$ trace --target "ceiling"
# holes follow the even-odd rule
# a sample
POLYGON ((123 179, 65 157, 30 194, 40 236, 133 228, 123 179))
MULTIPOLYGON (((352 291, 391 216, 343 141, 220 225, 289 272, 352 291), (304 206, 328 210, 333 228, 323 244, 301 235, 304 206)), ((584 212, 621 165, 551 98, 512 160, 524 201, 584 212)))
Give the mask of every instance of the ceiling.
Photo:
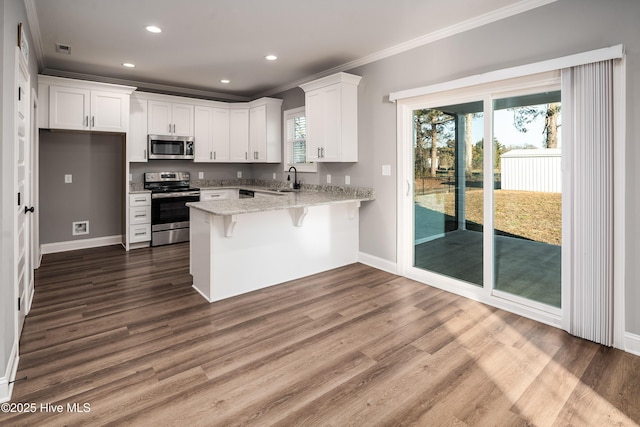
POLYGON ((130 84, 152 91, 187 94, 217 99, 242 100, 271 95, 332 72, 343 71, 404 50, 548 3, 553 0, 318 0, 314 1, 296 0, 25 0, 36 55, 41 73, 130 84), (56 53, 56 43, 70 46, 70 54, 56 53), (145 30, 146 25, 157 25, 163 30, 154 35, 145 30), (277 61, 266 61, 267 54, 278 55, 277 61), (135 63, 135 68, 122 67, 125 62, 135 63), (221 78, 231 80, 228 84, 220 83, 221 78))

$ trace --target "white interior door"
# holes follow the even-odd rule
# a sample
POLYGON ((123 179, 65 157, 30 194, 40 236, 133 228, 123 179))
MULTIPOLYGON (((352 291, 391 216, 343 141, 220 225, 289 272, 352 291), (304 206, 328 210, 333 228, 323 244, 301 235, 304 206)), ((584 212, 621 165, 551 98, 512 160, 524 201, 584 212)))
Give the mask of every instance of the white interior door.
POLYGON ((30 131, 30 79, 26 62, 18 48, 16 48, 15 101, 15 159, 16 164, 15 171, 15 180, 17 188, 17 206, 15 212, 15 222, 16 238, 14 243, 16 256, 15 267, 17 286, 18 336, 21 332, 26 312, 24 303, 28 285, 31 283, 30 242, 30 222, 27 218, 27 213, 33 211, 27 204, 31 190, 30 185, 30 131))

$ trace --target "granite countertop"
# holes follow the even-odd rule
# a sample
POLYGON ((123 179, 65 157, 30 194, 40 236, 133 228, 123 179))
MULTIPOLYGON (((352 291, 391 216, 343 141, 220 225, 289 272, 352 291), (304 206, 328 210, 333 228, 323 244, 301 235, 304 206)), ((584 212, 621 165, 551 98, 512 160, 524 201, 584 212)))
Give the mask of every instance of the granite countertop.
MULTIPOLYGON (((367 188, 344 186, 311 185, 303 184, 300 190, 287 191, 289 187, 287 182, 281 182, 239 179, 237 180, 192 180, 192 186, 200 188, 201 191, 223 189, 242 189, 270 194, 271 197, 213 200, 187 203, 188 206, 216 215, 222 216, 256 212, 294 208, 301 208, 313 206, 360 201, 370 201, 376 199, 373 189, 367 188)), ((142 183, 130 183, 129 194, 148 193, 151 191, 144 189, 142 183)))
POLYGON ((315 192, 303 192, 294 193, 275 193, 274 197, 262 198, 234 199, 206 201, 187 203, 187 206, 220 216, 241 214, 274 210, 280 210, 294 208, 300 208, 330 204, 372 200, 371 198, 359 198, 351 195, 347 195, 315 192))
POLYGON ((291 192, 283 192, 269 191, 269 187, 250 185, 240 185, 236 187, 227 186, 223 188, 239 188, 261 192, 270 193, 272 197, 238 199, 215 200, 187 203, 187 206, 220 216, 233 215, 257 212, 316 206, 322 205, 374 200, 373 190, 352 187, 347 191, 339 191, 345 187, 337 187, 336 191, 298 190, 291 192))

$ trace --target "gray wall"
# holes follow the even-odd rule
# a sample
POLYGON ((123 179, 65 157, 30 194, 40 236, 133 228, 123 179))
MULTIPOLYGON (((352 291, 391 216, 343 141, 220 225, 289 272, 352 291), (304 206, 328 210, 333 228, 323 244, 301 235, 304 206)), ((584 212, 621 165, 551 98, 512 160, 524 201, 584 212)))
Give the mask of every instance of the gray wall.
POLYGON ((123 234, 123 205, 124 135, 117 135, 78 133, 40 130, 40 232, 41 244, 114 236, 123 234), (89 220, 89 234, 72 236, 72 222, 89 220), (65 174, 72 174, 72 183, 64 183, 65 174))
MULTIPOLYGON (((636 309, 640 304, 640 264, 635 261, 640 258, 640 223, 634 219, 640 217, 640 199, 635 184, 640 181, 640 169, 633 166, 640 163, 640 149, 637 136, 640 132, 640 55, 640 2, 636 0, 559 0, 550 4, 513 17, 477 28, 349 71, 363 77, 359 86, 359 162, 355 164, 334 164, 320 165, 318 175, 305 174, 306 181, 324 183, 327 173, 331 174, 333 183, 343 183, 344 175, 350 174, 352 185, 373 187, 376 191, 376 201, 364 204, 360 212, 360 251, 389 261, 396 262, 396 107, 385 99, 391 92, 444 82, 459 78, 620 44, 624 44, 627 56, 626 83, 627 87, 626 198, 627 237, 626 276, 626 331, 640 335, 640 312, 636 309), (392 166, 392 176, 381 176, 381 167, 384 163, 392 166)), ((297 107, 305 104, 301 89, 293 89, 276 96, 284 98, 284 109, 297 107)), ((275 166, 253 167, 257 178, 268 175, 275 166)))
MULTIPOLYGON (((15 235, 14 222, 14 212, 16 196, 16 192, 13 186, 15 165, 14 158, 14 102, 15 46, 17 46, 17 33, 18 23, 27 24, 26 10, 23 0, 3 0, 0 4, 0 41, 2 48, 2 53, 0 57, 2 73, 2 83, 0 90, 2 97, 2 113, 0 117, 0 127, 2 134, 2 140, 0 144, 0 194, 2 202, 0 208, 0 376, 4 376, 15 341, 15 314, 17 299, 15 288, 15 274, 14 270, 15 256, 13 241, 15 235)), ((29 66, 32 89, 37 86, 37 65, 33 52, 30 57, 29 66)), ((34 47, 28 25, 25 29, 29 46, 34 47)))

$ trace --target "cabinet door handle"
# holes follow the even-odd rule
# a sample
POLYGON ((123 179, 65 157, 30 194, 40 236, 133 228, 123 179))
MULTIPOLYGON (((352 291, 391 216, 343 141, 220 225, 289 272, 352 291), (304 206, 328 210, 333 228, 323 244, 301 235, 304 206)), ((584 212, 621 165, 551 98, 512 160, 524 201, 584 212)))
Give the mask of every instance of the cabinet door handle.
POLYGON ((143 151, 143 157, 146 161, 147 157, 147 151, 145 148, 143 151))
POLYGON ((177 132, 176 131, 176 126, 177 125, 173 124, 173 133, 177 132))
POLYGON ((321 155, 323 159, 325 156, 325 150, 322 146, 321 151, 321 155))
POLYGON ((317 150, 317 157, 320 158, 320 147, 318 147, 317 150))
POLYGON ((95 125, 95 116, 92 116, 91 123, 91 124, 92 129, 95 125))
POLYGON ((245 160, 248 160, 248 152, 245 152, 245 160))
POLYGON ((171 133, 172 133, 172 124, 169 124, 168 127, 168 132, 171 133))
POLYGON ((90 117, 86 116, 85 117, 84 124, 85 122, 84 126, 87 127, 89 126, 89 118, 90 117))

